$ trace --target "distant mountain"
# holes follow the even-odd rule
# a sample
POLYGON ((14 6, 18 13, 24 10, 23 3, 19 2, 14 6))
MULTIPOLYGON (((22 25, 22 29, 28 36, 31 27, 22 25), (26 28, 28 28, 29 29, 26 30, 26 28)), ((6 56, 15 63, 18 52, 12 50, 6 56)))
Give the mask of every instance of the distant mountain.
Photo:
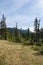
MULTIPOLYGON (((18 28, 18 32, 20 32, 22 34, 26 34, 27 30, 19 29, 18 28)), ((7 27, 8 31, 13 32, 15 32, 15 28, 8 28, 7 27)))

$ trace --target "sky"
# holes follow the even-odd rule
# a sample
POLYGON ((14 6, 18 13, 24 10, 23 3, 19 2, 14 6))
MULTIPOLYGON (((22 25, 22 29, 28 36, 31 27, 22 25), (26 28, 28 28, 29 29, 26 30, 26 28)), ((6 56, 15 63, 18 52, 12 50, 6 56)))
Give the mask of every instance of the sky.
POLYGON ((4 14, 6 18, 6 21, 7 27, 15 27, 16 25, 16 21, 18 25, 18 29, 19 28, 27 29, 29 27, 32 32, 34 29, 34 20, 37 16, 38 20, 40 19, 40 28, 42 28, 43 26, 43 0, 0 0, 0 22, 3 14, 4 14))

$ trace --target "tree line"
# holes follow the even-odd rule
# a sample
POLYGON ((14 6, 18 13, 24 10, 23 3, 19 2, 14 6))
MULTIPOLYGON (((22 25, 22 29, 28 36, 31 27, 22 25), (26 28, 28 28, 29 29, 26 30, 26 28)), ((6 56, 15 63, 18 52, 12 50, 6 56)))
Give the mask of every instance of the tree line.
POLYGON ((40 20, 39 20, 36 18, 35 17, 34 24, 34 32, 31 32, 29 28, 28 28, 26 33, 24 34, 23 34, 18 31, 17 22, 16 24, 15 31, 14 32, 10 31, 9 32, 6 24, 6 18, 3 14, 2 17, 0 24, 0 39, 9 40, 15 42, 13 41, 18 42, 23 42, 27 44, 31 43, 30 44, 36 43, 36 44, 40 42, 43 42, 43 27, 41 30, 40 27, 40 20))

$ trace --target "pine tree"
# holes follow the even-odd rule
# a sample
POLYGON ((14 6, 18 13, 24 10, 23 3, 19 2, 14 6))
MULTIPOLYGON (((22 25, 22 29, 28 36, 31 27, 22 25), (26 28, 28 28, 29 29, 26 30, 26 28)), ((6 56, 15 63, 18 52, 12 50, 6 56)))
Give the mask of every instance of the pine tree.
POLYGON ((38 22, 37 18, 35 18, 34 27, 35 32, 36 36, 35 35, 36 39, 36 42, 39 42, 39 31, 40 23, 40 19, 38 22))
POLYGON ((43 28, 41 28, 40 33, 41 42, 43 42, 43 28))
POLYGON ((6 41, 7 37, 7 30, 6 21, 5 23, 6 19, 6 16, 5 18, 3 14, 2 16, 1 23, 0 22, 1 32, 1 39, 5 39, 6 41))
POLYGON ((27 40, 29 40, 30 35, 30 31, 28 27, 26 35, 27 40))
POLYGON ((15 34, 15 41, 18 42, 20 41, 19 36, 18 27, 17 29, 17 24, 16 22, 15 34))

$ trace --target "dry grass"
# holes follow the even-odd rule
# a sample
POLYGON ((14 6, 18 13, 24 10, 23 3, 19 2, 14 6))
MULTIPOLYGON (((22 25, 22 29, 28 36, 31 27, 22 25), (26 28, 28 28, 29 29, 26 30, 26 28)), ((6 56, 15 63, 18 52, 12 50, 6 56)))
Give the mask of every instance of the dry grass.
POLYGON ((41 55, 36 55, 34 54, 38 52, 37 51, 33 51, 31 48, 31 46, 25 46, 13 44, 8 44, 11 42, 0 40, 0 65, 43 65, 43 56, 41 55))

